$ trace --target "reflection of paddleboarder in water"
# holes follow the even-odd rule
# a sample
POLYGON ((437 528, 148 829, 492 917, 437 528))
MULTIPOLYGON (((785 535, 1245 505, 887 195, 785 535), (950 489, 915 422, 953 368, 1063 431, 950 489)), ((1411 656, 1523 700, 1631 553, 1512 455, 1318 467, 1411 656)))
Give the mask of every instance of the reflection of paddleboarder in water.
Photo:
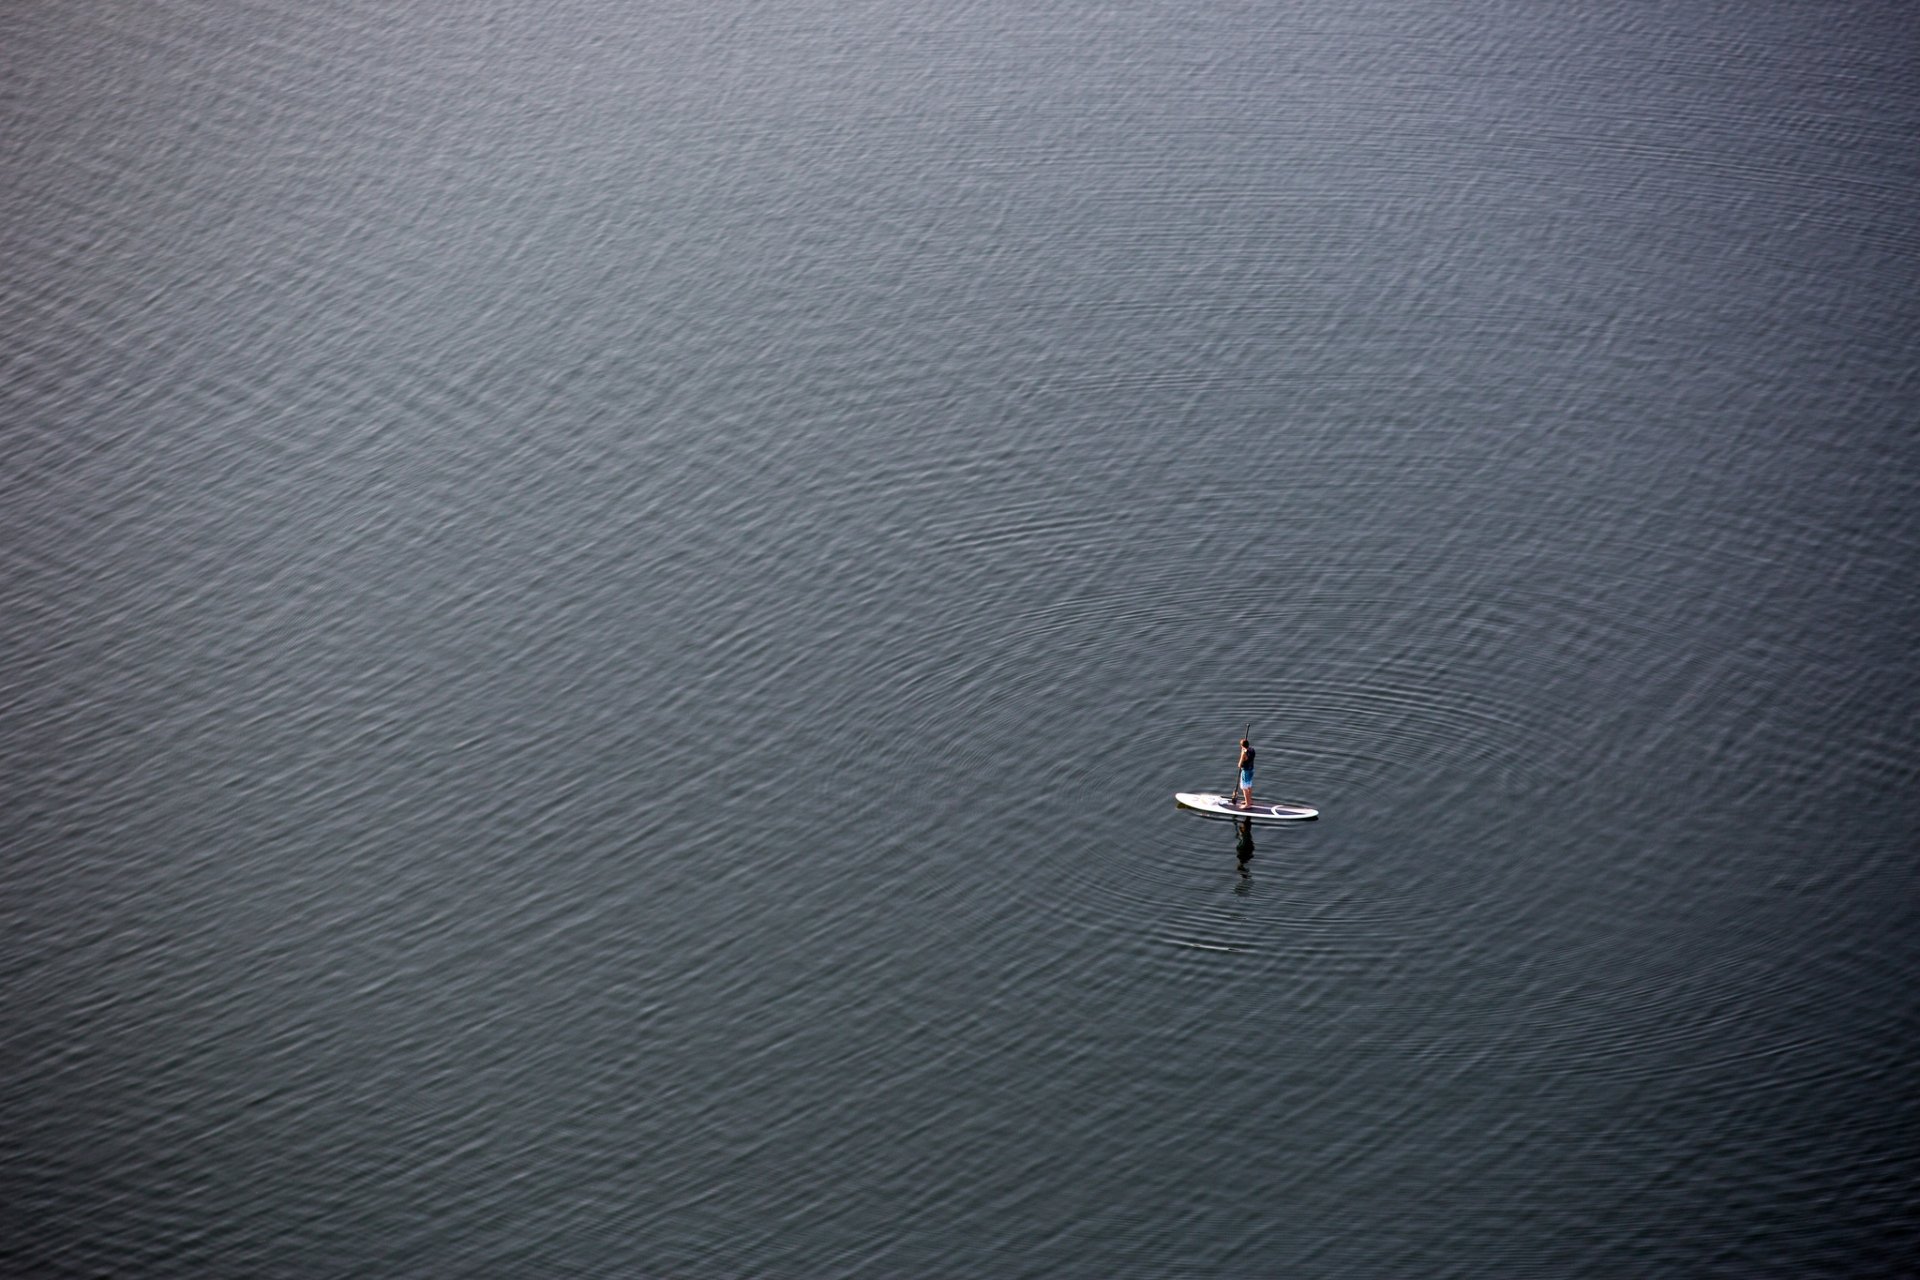
POLYGON ((1255 753, 1248 738, 1244 737, 1240 740, 1239 771, 1239 781, 1235 791, 1235 802, 1237 807, 1249 807, 1252 803, 1252 788, 1254 775, 1255 753))
POLYGON ((1250 818, 1235 821, 1236 837, 1236 855, 1243 868, 1255 851, 1253 837, 1253 823, 1250 818))

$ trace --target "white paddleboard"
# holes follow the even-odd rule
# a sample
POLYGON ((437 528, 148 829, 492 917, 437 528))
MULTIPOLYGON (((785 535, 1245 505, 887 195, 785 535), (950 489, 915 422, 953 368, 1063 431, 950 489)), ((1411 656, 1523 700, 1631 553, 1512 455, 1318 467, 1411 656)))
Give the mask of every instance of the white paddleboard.
POLYGON ((1176 793, 1175 800, 1179 807, 1197 812, 1205 816, 1239 821, 1251 819, 1255 823, 1305 820, 1318 818, 1318 810, 1308 806, 1290 803, 1257 803, 1245 807, 1235 806, 1232 797, 1213 793, 1176 793))

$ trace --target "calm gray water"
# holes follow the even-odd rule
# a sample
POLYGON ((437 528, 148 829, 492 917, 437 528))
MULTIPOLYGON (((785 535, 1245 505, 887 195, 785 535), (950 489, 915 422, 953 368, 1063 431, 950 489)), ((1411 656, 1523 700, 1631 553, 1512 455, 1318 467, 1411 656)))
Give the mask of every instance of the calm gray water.
POLYGON ((1014 3, 174 3, 14 3, 0 17, 0 813, 0 1271, 35 1276, 1873 1276, 1912 1265, 1920 609, 1920 25, 1901 3, 1014 3), (1223 787, 1250 720, 1263 796, 1318 804, 1319 823, 1262 831, 1242 861, 1231 828, 1175 811, 1173 790, 1223 787))

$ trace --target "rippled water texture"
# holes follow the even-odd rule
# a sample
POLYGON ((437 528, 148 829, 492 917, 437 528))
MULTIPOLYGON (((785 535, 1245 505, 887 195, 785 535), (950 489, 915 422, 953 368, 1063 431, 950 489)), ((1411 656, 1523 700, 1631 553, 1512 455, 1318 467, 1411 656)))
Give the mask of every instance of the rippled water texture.
POLYGON ((13 4, 0 17, 0 635, 5 862, 0 863, 0 1269, 11 1275, 1273 1276, 1892 1275, 1912 1265, 1915 836, 1919 30, 1902 4, 962 4, 13 4), (1317 804, 1322 820, 1253 835, 1175 811, 1174 790, 1222 788, 1251 721, 1262 797, 1317 804))

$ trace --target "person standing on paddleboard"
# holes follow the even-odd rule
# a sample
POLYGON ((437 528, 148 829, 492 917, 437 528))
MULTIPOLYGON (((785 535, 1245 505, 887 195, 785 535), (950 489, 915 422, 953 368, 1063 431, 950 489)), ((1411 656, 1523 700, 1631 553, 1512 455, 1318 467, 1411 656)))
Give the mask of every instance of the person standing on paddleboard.
POLYGON ((1241 807, 1251 806, 1252 800, 1252 789, 1254 774, 1255 752, 1247 738, 1243 737, 1240 741, 1239 770, 1239 784, 1235 791, 1236 803, 1241 807))

